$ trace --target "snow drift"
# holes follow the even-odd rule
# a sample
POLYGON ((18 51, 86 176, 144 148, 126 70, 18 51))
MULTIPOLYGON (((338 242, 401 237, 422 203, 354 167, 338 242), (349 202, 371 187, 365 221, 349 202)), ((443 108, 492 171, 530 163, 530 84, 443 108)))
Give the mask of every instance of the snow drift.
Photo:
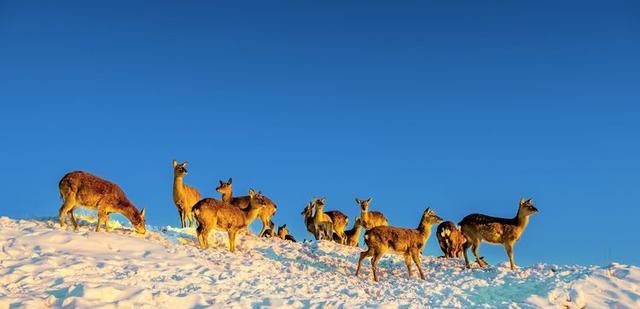
POLYGON ((18 220, 2 217, 0 223, 0 308, 192 308, 215 307, 259 308, 263 307, 296 308, 384 307, 437 308, 501 307, 512 308, 560 307, 569 308, 640 308, 640 267, 614 264, 605 267, 591 266, 563 266, 540 264, 510 272, 506 263, 484 269, 463 270, 463 260, 446 260, 434 257, 422 257, 427 280, 423 281, 416 277, 408 278, 403 260, 390 254, 379 262, 380 283, 372 282, 370 262, 363 263, 363 272, 358 279, 353 275, 360 249, 344 247, 330 242, 294 243, 273 239, 261 239, 248 235, 239 235, 237 253, 228 252, 226 234, 214 233, 210 249, 203 251, 195 247, 194 229, 151 228, 144 237, 112 221, 116 229, 113 233, 93 233, 91 224, 86 221, 78 232, 60 229, 56 220, 18 220))

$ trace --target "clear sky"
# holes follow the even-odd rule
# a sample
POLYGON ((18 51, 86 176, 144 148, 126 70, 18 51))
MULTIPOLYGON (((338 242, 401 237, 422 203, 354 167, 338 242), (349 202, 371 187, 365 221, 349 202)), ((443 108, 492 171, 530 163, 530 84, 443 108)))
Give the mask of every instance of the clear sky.
MULTIPOLYGON (((515 249, 517 263, 606 263, 613 261, 640 264, 637 242, 640 186, 640 5, 639 1, 442 1, 392 2, 300 1, 214 2, 140 1, 70 2, 0 1, 0 158, 4 166, 0 184, 3 198, 0 215, 15 217, 56 216, 60 205, 57 183, 70 170, 86 170, 118 183, 139 208, 146 207, 150 225, 179 225, 178 215, 172 201, 172 158, 191 162, 186 182, 198 188, 204 196, 219 197, 214 190, 218 180, 233 177, 236 194, 245 194, 250 186, 273 198, 279 206, 274 222, 287 224, 298 239, 310 238, 302 223, 301 209, 314 196, 327 196, 327 209, 340 209, 354 219, 359 212, 353 198, 373 196, 372 209, 383 211, 392 225, 415 227, 424 208, 430 206, 445 219, 457 222, 470 213, 479 212, 497 216, 514 216, 520 196, 532 197, 539 210, 515 249)), ((503 248, 485 245, 480 249, 490 262, 506 262, 503 248)), ((434 234, 424 253, 440 254, 434 234)))

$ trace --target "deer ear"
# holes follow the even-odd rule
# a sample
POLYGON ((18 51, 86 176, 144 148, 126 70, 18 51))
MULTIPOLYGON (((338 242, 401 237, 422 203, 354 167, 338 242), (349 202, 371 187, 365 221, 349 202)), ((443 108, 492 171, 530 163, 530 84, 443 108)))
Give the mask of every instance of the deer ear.
POLYGON ((228 180, 228 184, 232 184, 232 179, 231 176, 228 180))
POLYGON ((184 166, 187 166, 188 162, 186 161, 185 161, 181 164, 184 168, 184 166))
POLYGON ((249 190, 249 196, 252 197, 255 195, 255 191, 251 188, 249 190))
POLYGON ((533 202, 532 198, 531 198, 527 200, 528 205, 529 204, 533 204, 533 202))
POLYGON ((146 213, 146 208, 143 208, 140 213, 141 217, 144 218, 146 213))
POLYGON ((282 228, 286 228, 286 224, 285 223, 282 227, 282 228))
POLYGON ((223 185, 225 183, 221 180, 219 180, 220 185, 223 185))
POLYGON ((173 163, 173 164, 174 169, 177 165, 178 164, 176 160, 174 158, 173 163))
POLYGON ((365 201, 368 203, 370 203, 372 199, 372 197, 370 197, 365 201))
POLYGON ((525 203, 525 201, 524 197, 521 197, 519 204, 521 205, 525 203))
POLYGON ((361 203, 361 200, 357 197, 356 196, 355 201, 358 205, 359 204, 361 203))

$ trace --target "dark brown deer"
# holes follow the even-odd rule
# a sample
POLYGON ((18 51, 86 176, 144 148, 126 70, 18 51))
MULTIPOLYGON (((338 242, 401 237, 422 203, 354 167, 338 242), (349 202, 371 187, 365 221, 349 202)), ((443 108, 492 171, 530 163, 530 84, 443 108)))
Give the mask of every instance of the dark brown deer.
POLYGON ((365 239, 368 249, 360 254, 355 275, 358 276, 362 261, 367 257, 372 256, 371 263, 374 281, 378 281, 377 272, 377 264, 381 257, 390 249, 396 253, 404 256, 406 266, 410 277, 412 276, 411 259, 415 263, 420 274, 421 279, 425 280, 424 274, 421 266, 420 253, 430 235, 432 225, 437 223, 442 222, 442 218, 438 217, 429 207, 423 213, 419 225, 416 229, 411 229, 388 226, 379 226, 365 232, 365 239))
POLYGON ((503 245, 509 258, 511 270, 515 270, 515 266, 513 248, 515 244, 519 239, 527 226, 529 222, 529 217, 538 212, 531 199, 526 200, 522 198, 519 203, 519 207, 515 218, 505 218, 493 217, 481 214, 472 214, 467 216, 459 223, 461 230, 467 241, 464 246, 463 250, 466 267, 470 267, 467 250, 470 246, 478 263, 482 268, 487 264, 478 255, 478 250, 482 241, 503 245))
POLYGON ((81 207, 96 210, 98 217, 96 231, 100 231, 100 226, 104 223, 106 232, 110 231, 108 222, 110 213, 119 213, 126 217, 131 223, 137 233, 142 234, 146 233, 145 220, 145 209, 139 212, 136 207, 132 204, 118 185, 98 177, 87 172, 79 171, 75 171, 67 174, 59 181, 59 190, 63 203, 59 211, 59 219, 61 227, 66 227, 65 216, 69 217, 75 229, 78 230, 78 225, 73 215, 73 210, 77 207, 81 207))

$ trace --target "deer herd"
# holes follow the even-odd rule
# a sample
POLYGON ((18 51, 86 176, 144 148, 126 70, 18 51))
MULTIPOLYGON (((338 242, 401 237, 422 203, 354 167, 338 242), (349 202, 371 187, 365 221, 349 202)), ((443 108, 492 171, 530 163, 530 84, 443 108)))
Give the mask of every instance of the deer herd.
MULTIPOLYGON (((432 226, 437 223, 436 236, 444 258, 464 258, 466 267, 471 268, 467 252, 470 247, 479 266, 484 268, 487 264, 478 252, 481 242, 504 245, 509 260, 511 269, 515 269, 513 248, 528 224, 530 216, 538 211, 531 199, 521 199, 515 218, 502 218, 473 213, 465 217, 457 225, 450 221, 444 222, 430 207, 424 211, 416 228, 402 228, 389 225, 389 221, 382 212, 370 210, 371 197, 363 200, 356 197, 355 201, 360 209, 360 216, 355 219, 351 228, 347 230, 349 218, 339 210, 325 211, 326 198, 315 198, 306 205, 301 213, 307 230, 317 240, 328 240, 347 246, 357 246, 363 230, 367 250, 360 253, 355 274, 359 274, 362 262, 366 258, 371 257, 371 264, 374 281, 378 281, 377 270, 378 261, 389 250, 404 257, 408 272, 412 277, 412 263, 416 265, 421 278, 425 279, 420 260, 422 250, 431 233, 432 226)), ((229 238, 229 251, 235 252, 237 233, 243 231, 250 233, 248 227, 258 217, 263 225, 258 236, 279 238, 283 240, 296 241, 287 228, 286 224, 279 226, 276 233, 272 219, 277 209, 276 204, 260 192, 249 189, 247 196, 233 196, 232 179, 220 181, 216 191, 221 195, 220 199, 202 198, 198 190, 183 183, 187 172, 187 162, 179 163, 173 160, 173 198, 183 228, 194 226, 196 222, 197 242, 201 249, 208 249, 210 233, 214 230, 225 231, 229 238)), ((129 220, 137 233, 146 234, 145 209, 139 210, 132 204, 118 185, 83 171, 74 171, 63 176, 59 183, 59 190, 63 203, 59 211, 60 227, 65 227, 69 218, 75 230, 79 228, 72 211, 78 206, 97 211, 97 232, 104 223, 105 231, 109 231, 108 216, 113 213, 120 213, 129 220)))

